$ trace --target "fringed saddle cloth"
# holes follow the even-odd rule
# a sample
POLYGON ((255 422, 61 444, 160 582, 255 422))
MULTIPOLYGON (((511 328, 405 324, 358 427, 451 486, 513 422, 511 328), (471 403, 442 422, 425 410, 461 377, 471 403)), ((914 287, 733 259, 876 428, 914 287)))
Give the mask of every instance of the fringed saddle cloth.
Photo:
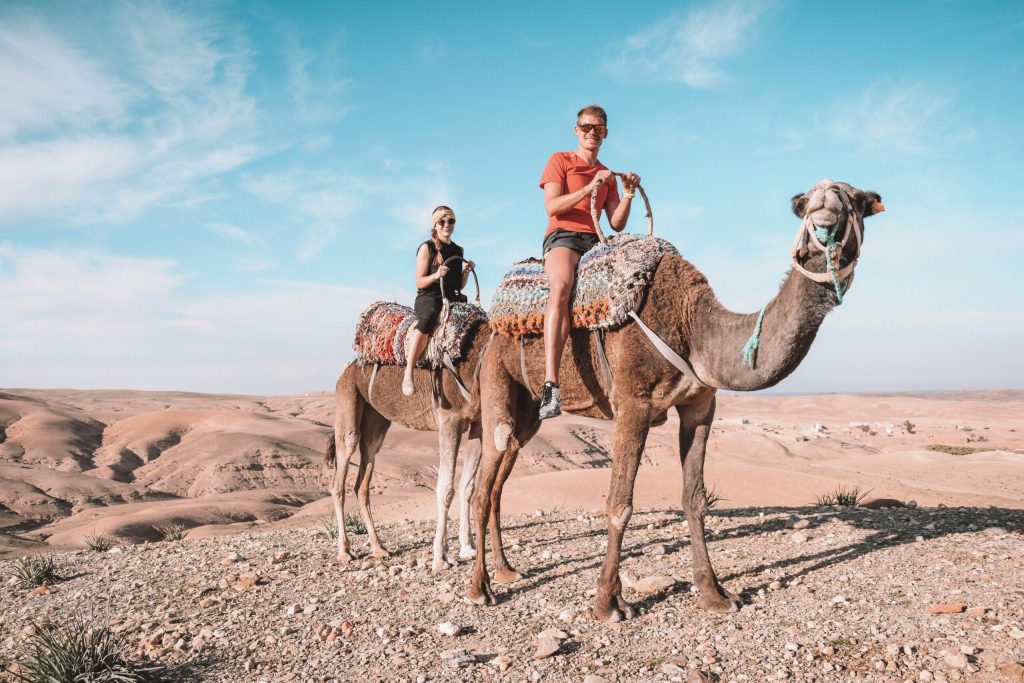
MULTIPOLYGON (((408 337, 414 328, 416 320, 414 309, 397 303, 380 301, 373 304, 363 311, 358 322, 353 347, 357 354, 356 363, 360 365, 405 365, 407 361, 406 350, 408 337)), ((417 366, 433 369, 445 367, 446 356, 453 363, 461 359, 468 334, 478 323, 487 321, 487 315, 482 308, 466 303, 451 303, 447 319, 442 321, 432 335, 431 341, 417 366)))
MULTIPOLYGON (((572 329, 613 329, 626 322, 630 312, 641 302, 664 253, 679 254, 674 246, 662 238, 624 233, 609 238, 606 244, 598 245, 583 255, 578 266, 576 282, 570 300, 572 329)), ((488 315, 492 331, 515 339, 525 335, 538 335, 543 333, 543 318, 549 297, 548 283, 541 260, 529 259, 515 264, 503 279, 494 295, 488 315)))

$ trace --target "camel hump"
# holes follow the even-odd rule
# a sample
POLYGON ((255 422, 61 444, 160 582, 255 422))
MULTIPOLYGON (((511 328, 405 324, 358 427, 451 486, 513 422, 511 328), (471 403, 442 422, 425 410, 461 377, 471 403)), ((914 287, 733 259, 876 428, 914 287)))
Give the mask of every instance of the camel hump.
MULTIPOLYGON (((416 325, 416 316, 412 308, 394 302, 378 301, 366 308, 360 316, 356 329, 353 347, 357 355, 355 363, 360 366, 376 364, 405 366, 406 360, 407 338, 416 325)), ((454 362, 458 362, 463 356, 470 333, 482 322, 487 322, 486 311, 470 303, 452 302, 447 317, 432 334, 432 339, 419 365, 433 369, 442 368, 446 354, 454 362)))
MULTIPOLYGON (((664 254, 678 255, 676 248, 668 241, 658 237, 623 233, 612 237, 604 244, 598 245, 583 255, 578 266, 576 283, 570 299, 571 329, 614 329, 629 321, 628 314, 642 302, 664 254)), ((543 333, 543 319, 549 297, 548 283, 542 260, 528 259, 517 263, 506 273, 494 295, 488 314, 492 330, 514 339, 524 335, 539 335, 543 333)))

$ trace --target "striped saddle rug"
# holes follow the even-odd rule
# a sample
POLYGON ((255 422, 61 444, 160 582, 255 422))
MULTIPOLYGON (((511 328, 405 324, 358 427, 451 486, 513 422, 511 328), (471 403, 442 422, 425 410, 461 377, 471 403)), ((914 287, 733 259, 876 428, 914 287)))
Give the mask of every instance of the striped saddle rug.
MULTIPOLYGON (((609 238, 607 243, 598 245, 583 255, 578 266, 576 283, 570 299, 571 329, 613 329, 625 323, 629 314, 643 298, 663 255, 679 253, 672 244, 661 238, 623 233, 609 238)), ((549 288, 542 261, 532 258, 515 264, 503 279, 494 295, 488 314, 492 331, 515 339, 524 335, 538 335, 543 333, 543 318, 549 297, 549 288)))
MULTIPOLYGON (((416 318, 413 308, 393 302, 380 301, 372 304, 361 313, 356 329, 353 347, 356 353, 356 363, 360 365, 382 364, 387 365, 405 365, 407 361, 406 351, 408 338, 415 326, 416 318)), ((447 321, 435 330, 424 354, 417 366, 433 369, 444 367, 445 354, 454 363, 461 359, 468 334, 477 324, 487 321, 487 315, 482 308, 466 303, 451 303, 447 321)))

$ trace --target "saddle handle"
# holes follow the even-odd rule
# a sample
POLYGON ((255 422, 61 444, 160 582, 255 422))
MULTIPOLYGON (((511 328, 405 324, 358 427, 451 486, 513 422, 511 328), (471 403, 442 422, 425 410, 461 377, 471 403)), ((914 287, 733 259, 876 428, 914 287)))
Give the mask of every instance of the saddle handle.
MULTIPOLYGON (((480 288, 475 268, 470 272, 473 277, 476 288, 475 306, 481 307, 480 288)), ((446 267, 453 261, 466 261, 466 259, 460 256, 451 256, 441 264, 446 267)), ((444 282, 443 278, 438 279, 443 300, 447 301, 444 292, 444 282)))
MULTIPOLYGON (((590 209, 591 215, 600 243, 605 244, 607 240, 603 233, 599 224, 599 215, 597 209, 596 201, 598 192, 603 181, 598 181, 597 184, 591 194, 590 209)), ((638 184, 636 188, 640 193, 646 208, 646 217, 648 221, 648 236, 653 235, 654 226, 651 205, 645 191, 642 186, 638 184)), ((625 177, 626 173, 616 172, 612 172, 614 176, 625 177)))

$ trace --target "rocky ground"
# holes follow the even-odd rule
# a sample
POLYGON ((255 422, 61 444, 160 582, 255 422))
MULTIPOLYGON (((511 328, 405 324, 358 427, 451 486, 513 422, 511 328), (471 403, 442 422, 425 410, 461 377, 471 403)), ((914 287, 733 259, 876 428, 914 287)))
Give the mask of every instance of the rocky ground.
MULTIPOLYGON (((634 514, 623 553, 625 596, 640 608, 637 618, 614 626, 596 622, 589 613, 603 552, 607 520, 586 510, 556 510, 505 519, 510 561, 528 577, 511 586, 498 586, 499 606, 484 609, 463 602, 471 565, 467 562, 437 576, 429 571, 432 522, 412 521, 381 525, 381 537, 394 556, 337 565, 333 542, 314 529, 259 531, 234 536, 120 546, 101 554, 84 551, 59 555, 68 579, 40 591, 26 591, 5 578, 0 594, 0 664, 7 665, 22 653, 33 625, 84 612, 122 632, 133 645, 133 656, 167 664, 174 679, 212 681, 698 681, 1024 681, 1024 511, 995 508, 908 508, 887 510, 776 507, 715 510, 708 519, 711 556, 724 583, 747 603, 738 614, 710 614, 696 610, 685 521, 675 511, 649 510, 634 514)), ((0 562, 0 577, 11 576, 15 561, 0 562)))

